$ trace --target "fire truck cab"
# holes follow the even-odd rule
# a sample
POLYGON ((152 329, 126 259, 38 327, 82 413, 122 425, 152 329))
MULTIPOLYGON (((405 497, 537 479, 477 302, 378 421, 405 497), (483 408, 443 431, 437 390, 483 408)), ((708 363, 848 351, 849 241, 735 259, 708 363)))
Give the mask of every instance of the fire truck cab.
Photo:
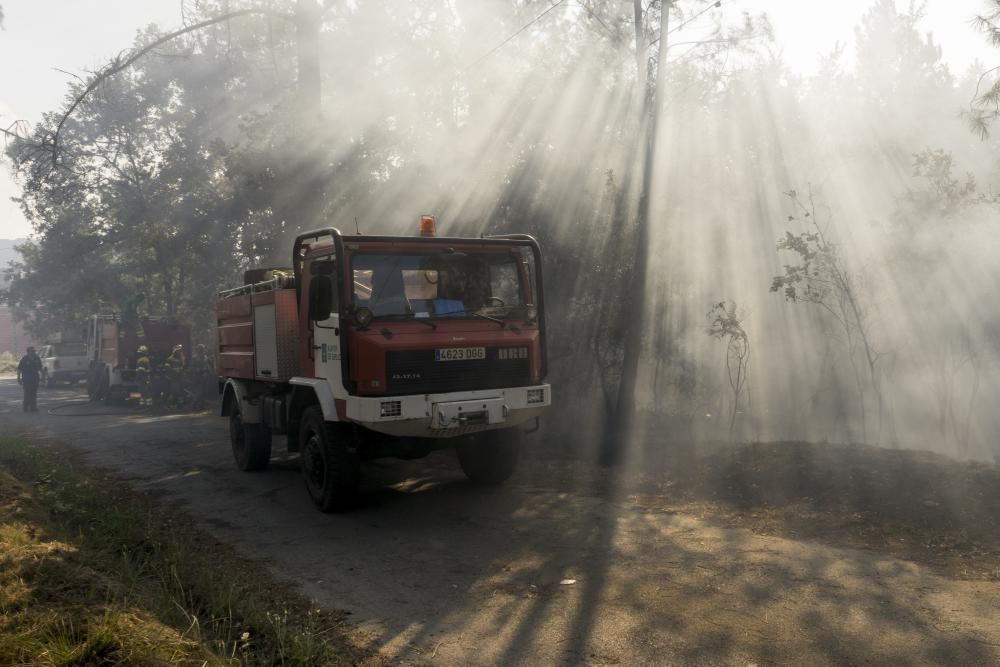
POLYGON ((246 471, 267 467, 274 434, 286 434, 288 451, 299 451, 307 490, 319 509, 328 512, 349 507, 358 490, 361 461, 381 457, 419 458, 438 448, 455 447, 463 471, 474 481, 495 485, 507 479, 516 468, 522 430, 536 422, 551 401, 551 387, 545 383, 546 355, 540 248, 534 239, 524 234, 481 238, 434 237, 433 218, 421 217, 421 236, 345 236, 332 227, 302 234, 295 240, 290 268, 247 271, 243 286, 220 293, 217 307, 219 375, 224 379, 222 413, 230 419, 230 440, 238 467, 246 471))

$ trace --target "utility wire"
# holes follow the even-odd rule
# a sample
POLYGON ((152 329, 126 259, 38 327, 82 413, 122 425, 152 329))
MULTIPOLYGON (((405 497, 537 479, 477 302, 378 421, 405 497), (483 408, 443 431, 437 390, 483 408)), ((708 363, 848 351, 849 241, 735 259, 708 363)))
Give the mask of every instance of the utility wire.
MULTIPOLYGON (((713 9, 720 8, 722 5, 722 0, 717 0, 712 3, 690 18, 684 21, 672 29, 667 31, 667 35, 669 35, 680 30, 687 25, 696 20, 704 14, 713 9)), ((660 40, 661 36, 657 36, 648 43, 647 47, 654 45, 660 40)), ((663 9, 669 10, 669 6, 663 9)))
MULTIPOLYGON (((541 13, 471 64, 470 69, 476 66, 491 56, 552 11, 566 2, 566 0, 558 0, 541 13)), ((722 7, 722 0, 717 0, 696 14, 667 32, 668 35, 680 30, 685 26, 694 21, 710 10, 722 7)), ((591 8, 586 5, 580 5, 587 9, 592 15, 596 16, 591 8)), ((653 44, 660 38, 653 39, 647 47, 653 44)), ((665 9, 669 10, 669 4, 665 9)))
POLYGON ((707 12, 711 10, 722 6, 722 0, 717 0, 687 20, 681 23, 672 29, 668 30, 667 34, 671 34, 680 30, 685 26, 694 21, 707 12))
POLYGON ((558 0, 544 11, 511 35, 505 39, 499 44, 471 64, 470 68, 474 67, 495 53, 542 18, 555 9, 566 2, 566 0, 558 0))

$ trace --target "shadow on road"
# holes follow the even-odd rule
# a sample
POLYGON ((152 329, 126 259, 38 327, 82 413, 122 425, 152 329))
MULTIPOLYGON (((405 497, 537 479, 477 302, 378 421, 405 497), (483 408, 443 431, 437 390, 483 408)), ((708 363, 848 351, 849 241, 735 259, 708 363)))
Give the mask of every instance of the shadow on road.
MULTIPOLYGON (((529 459, 510 485, 494 489, 480 489, 465 480, 452 456, 444 451, 418 462, 376 462, 365 466, 366 481, 360 505, 351 513, 328 515, 315 512, 302 485, 296 456, 281 453, 283 442, 276 438, 274 460, 266 473, 239 473, 232 464, 224 421, 211 415, 126 414, 99 418, 20 415, 12 410, 18 388, 0 382, 0 422, 5 428, 35 431, 184 512, 246 556, 268 563, 272 571, 324 605, 348 609, 371 649, 381 649, 394 660, 454 664, 694 664, 799 663, 986 664, 1000 662, 1000 631, 992 620, 1000 600, 997 582, 955 582, 882 554, 765 536, 703 519, 615 480, 575 466, 529 459)), ((688 486, 674 480, 680 498, 706 499, 711 488, 720 494, 713 499, 745 513, 780 503, 798 509, 806 493, 825 510, 849 511, 822 494, 831 461, 812 451, 793 472, 781 477, 767 466, 776 462, 758 451, 758 458, 733 459, 706 472, 692 472, 688 486), (757 477, 735 474, 740 470, 758 470, 757 477)), ((70 390, 41 394, 41 407, 78 396, 70 390)), ((840 488, 861 503, 872 503, 856 475, 857 486, 840 488)))

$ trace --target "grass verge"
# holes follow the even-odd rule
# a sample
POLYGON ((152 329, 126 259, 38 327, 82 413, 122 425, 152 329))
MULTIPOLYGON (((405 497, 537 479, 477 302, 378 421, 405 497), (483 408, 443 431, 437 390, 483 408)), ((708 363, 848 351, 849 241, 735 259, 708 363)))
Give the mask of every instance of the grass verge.
POLYGON ((195 529, 185 517, 159 510, 150 500, 94 470, 75 465, 22 437, 0 437, 0 664, 23 665, 187 664, 192 665, 299 665, 378 664, 382 661, 354 640, 339 613, 320 610, 270 577, 261 565, 239 558, 228 548, 195 529))

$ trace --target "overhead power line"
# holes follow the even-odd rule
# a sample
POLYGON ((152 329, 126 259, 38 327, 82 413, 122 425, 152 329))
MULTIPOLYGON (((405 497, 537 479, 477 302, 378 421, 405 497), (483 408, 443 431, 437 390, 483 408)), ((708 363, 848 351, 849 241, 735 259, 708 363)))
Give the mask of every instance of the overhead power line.
POLYGON ((474 67, 484 60, 498 51, 503 47, 538 21, 555 9, 566 2, 566 0, 558 0, 544 11, 512 34, 495 47, 472 63, 471 67, 474 67))
POLYGON ((671 34, 682 29, 684 27, 697 19, 707 12, 722 6, 722 0, 716 0, 716 1, 703 9, 692 17, 669 30, 667 34, 671 34))
MULTIPOLYGON (((473 62, 470 67, 474 67, 491 56, 548 14, 566 2, 566 0, 557 0, 557 1, 490 50, 473 62)), ((712 3, 690 18, 668 31, 667 34, 671 34, 682 29, 684 27, 697 19, 710 10, 722 7, 722 0, 717 0, 712 3)), ((582 5, 587 9, 593 13, 589 6, 582 5)), ((658 40, 653 40, 650 44, 651 45, 658 40)))

